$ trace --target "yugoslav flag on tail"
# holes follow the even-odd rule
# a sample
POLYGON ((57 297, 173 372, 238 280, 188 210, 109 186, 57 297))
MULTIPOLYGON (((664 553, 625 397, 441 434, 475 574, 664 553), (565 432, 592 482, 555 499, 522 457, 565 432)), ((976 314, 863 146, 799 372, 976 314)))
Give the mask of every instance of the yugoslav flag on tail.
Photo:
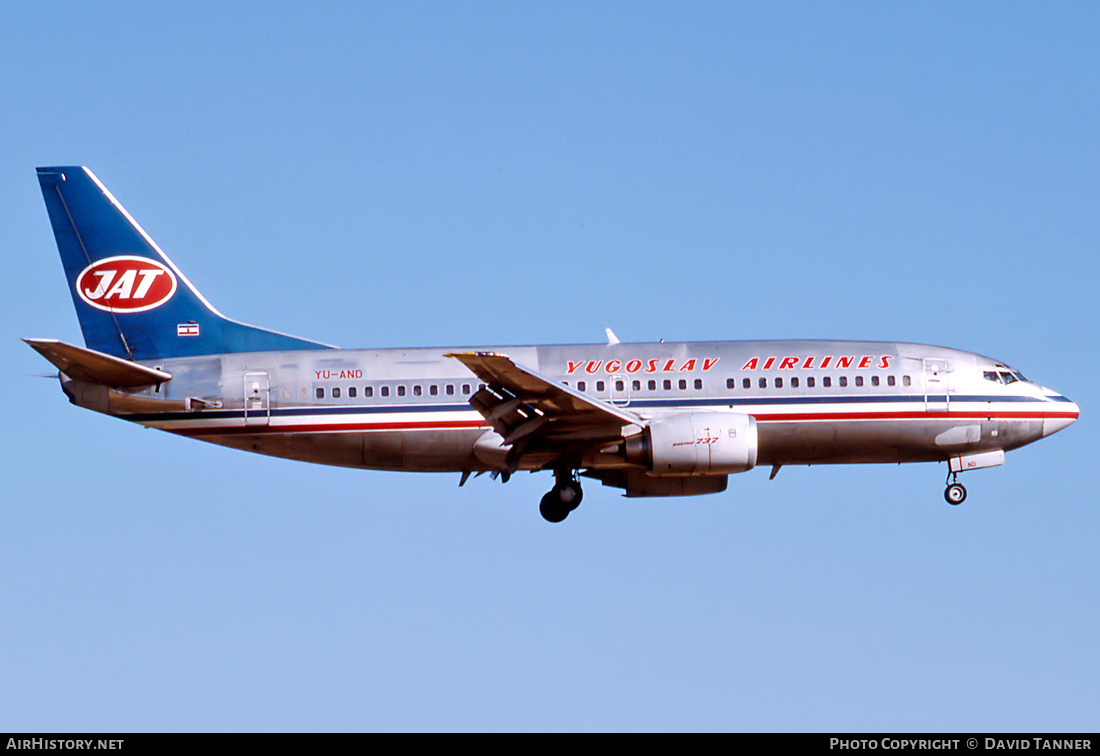
POLYGON ((228 320, 209 304, 93 174, 85 167, 37 168, 39 180, 87 348, 125 359, 142 360, 234 352, 327 348, 321 344, 228 320))

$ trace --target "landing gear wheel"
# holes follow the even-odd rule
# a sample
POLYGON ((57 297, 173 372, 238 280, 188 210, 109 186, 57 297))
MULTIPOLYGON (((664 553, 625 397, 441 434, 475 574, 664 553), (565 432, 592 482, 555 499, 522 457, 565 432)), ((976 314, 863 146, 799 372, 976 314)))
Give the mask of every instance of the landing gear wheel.
POLYGON ((947 486, 944 495, 946 501, 952 505, 959 505, 966 499, 967 493, 963 485, 957 483, 953 483, 947 486))
POLYGON ((552 489, 551 494, 556 496, 561 507, 565 508, 568 513, 574 510, 580 505, 583 498, 583 492, 579 483, 572 481, 567 482, 556 486, 552 489))
POLYGON ((556 481, 554 487, 542 497, 540 504, 540 512, 544 519, 553 523, 558 523, 562 521, 575 509, 581 504, 583 493, 580 483, 574 478, 572 470, 564 469, 556 472, 555 477, 556 481))
POLYGON ((545 520, 552 523, 560 523, 566 518, 571 510, 563 506, 560 501, 554 490, 552 490, 543 496, 540 503, 540 513, 545 520))

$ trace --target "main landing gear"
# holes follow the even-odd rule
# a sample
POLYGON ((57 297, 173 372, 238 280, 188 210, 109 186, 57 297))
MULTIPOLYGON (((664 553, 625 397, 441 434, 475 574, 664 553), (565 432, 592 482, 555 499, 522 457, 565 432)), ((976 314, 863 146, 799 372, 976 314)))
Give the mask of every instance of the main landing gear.
POLYGON ((957 482, 957 473, 953 472, 949 472, 947 480, 951 481, 947 486, 944 495, 945 500, 952 505, 959 505, 966 499, 967 493, 965 487, 957 482))
POLYGON ((567 517, 569 513, 578 507, 582 500, 583 494, 580 484, 572 470, 566 469, 555 471, 555 485, 548 493, 543 496, 540 505, 540 512, 543 518, 549 522, 560 523, 567 517))

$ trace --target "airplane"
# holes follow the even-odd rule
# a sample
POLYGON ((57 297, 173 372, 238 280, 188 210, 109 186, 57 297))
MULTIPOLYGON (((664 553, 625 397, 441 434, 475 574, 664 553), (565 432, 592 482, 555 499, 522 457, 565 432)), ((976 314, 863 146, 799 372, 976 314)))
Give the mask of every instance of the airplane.
POLYGON ((783 465, 947 462, 946 502, 957 506, 967 497, 957 474, 1003 464, 1005 453, 1066 428, 1079 417, 1078 405, 995 359, 958 350, 913 343, 813 340, 623 343, 607 328, 607 343, 496 347, 343 349, 227 319, 206 300, 89 169, 78 167, 38 167, 37 174, 85 342, 84 348, 51 339, 24 339, 58 369, 62 390, 75 405, 176 434, 251 452, 323 464, 383 470, 459 473, 462 486, 470 476, 488 473, 505 482, 518 471, 550 471, 555 483, 540 501, 540 513, 549 522, 561 522, 582 502, 582 476, 623 491, 626 497, 688 496, 723 492, 731 475, 770 465, 772 479, 783 465))

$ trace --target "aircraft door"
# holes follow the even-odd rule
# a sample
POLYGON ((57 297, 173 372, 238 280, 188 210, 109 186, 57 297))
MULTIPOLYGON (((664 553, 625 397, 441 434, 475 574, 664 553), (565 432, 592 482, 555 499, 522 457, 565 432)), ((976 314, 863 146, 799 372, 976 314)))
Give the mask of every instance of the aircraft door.
POLYGON ((946 412, 950 410, 950 394, 951 390, 950 373, 946 360, 940 359, 924 359, 925 405, 926 412, 946 412))
POLYGON ((244 374, 244 409, 245 425, 267 425, 270 417, 270 390, 269 377, 266 372, 250 372, 244 374))
POLYGON ((609 400, 612 405, 623 407, 628 406, 630 402, 630 384, 627 375, 623 374, 610 375, 610 387, 609 400))

